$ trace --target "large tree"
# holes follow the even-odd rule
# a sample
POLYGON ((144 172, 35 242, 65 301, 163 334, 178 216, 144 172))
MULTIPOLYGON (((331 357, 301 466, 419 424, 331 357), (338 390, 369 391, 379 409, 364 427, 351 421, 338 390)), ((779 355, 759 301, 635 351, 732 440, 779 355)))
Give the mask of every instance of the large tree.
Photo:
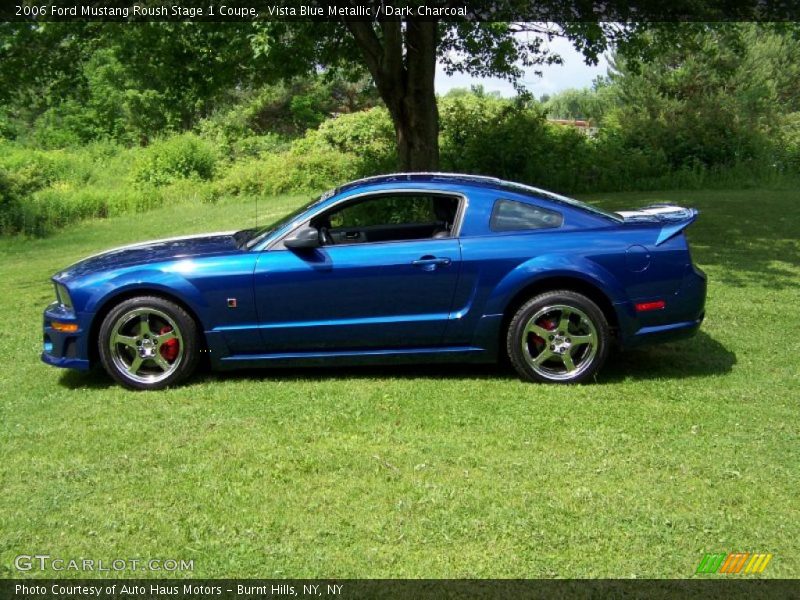
MULTIPOLYGON (((213 100, 226 90, 234 87, 327 70, 339 73, 350 71, 355 79, 368 70, 391 116, 396 134, 398 167, 403 170, 435 170, 438 166, 438 115, 434 84, 438 64, 448 73, 462 72, 479 76, 497 76, 518 83, 527 68, 561 61, 561 57, 551 51, 547 42, 559 36, 569 39, 591 63, 613 43, 630 45, 636 41, 635 28, 598 21, 596 15, 571 13, 556 23, 534 23, 465 19, 449 21, 431 17, 408 16, 366 20, 343 18, 337 21, 257 21, 253 23, 173 23, 119 24, 92 23, 0 24, 0 101, 16 95, 17 104, 40 110, 53 105, 61 95, 86 106, 86 87, 79 82, 87 80, 87 65, 124 81, 128 94, 138 99, 137 88, 153 90, 130 109, 135 113, 144 100, 164 99, 156 104, 173 114, 169 122, 187 127, 214 106, 213 100), (98 63, 97 53, 109 49, 104 58, 112 63, 98 63)), ((511 9, 517 0, 497 0, 491 5, 505 9, 505 13, 493 13, 493 19, 525 14, 511 9)), ((555 16, 560 0, 541 0, 534 4, 550 16, 555 16)), ((396 0, 392 6, 408 5, 416 13, 416 1, 396 0)))
POLYGON ((539 23, 472 21, 446 21, 430 17, 408 16, 371 21, 344 19, 340 22, 275 22, 258 25, 260 33, 252 38, 256 52, 268 58, 275 69, 288 73, 325 66, 344 67, 355 64, 366 67, 390 113, 396 133, 398 166, 401 170, 419 171, 438 169, 438 115, 434 84, 438 65, 447 73, 463 72, 471 75, 502 77, 518 85, 526 68, 561 62, 562 58, 551 50, 547 43, 557 37, 567 38, 582 52, 587 62, 596 63, 598 56, 613 44, 635 45, 635 27, 595 21, 567 21, 560 23, 539 23))

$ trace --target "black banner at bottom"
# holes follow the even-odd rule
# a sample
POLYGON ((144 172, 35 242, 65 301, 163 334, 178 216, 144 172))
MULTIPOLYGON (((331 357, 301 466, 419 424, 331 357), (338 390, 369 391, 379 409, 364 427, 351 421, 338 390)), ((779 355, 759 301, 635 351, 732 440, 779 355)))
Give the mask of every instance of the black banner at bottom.
POLYGON ((590 598, 649 599, 686 598, 767 599, 800 598, 800 580, 710 579, 670 580, 499 580, 476 579, 472 580, 326 579, 320 580, 182 579, 90 579, 80 580, 9 579, 0 581, 0 597, 4 600, 252 600, 260 599, 297 600, 323 599, 328 600, 405 599, 416 600, 506 598, 512 599, 590 598))

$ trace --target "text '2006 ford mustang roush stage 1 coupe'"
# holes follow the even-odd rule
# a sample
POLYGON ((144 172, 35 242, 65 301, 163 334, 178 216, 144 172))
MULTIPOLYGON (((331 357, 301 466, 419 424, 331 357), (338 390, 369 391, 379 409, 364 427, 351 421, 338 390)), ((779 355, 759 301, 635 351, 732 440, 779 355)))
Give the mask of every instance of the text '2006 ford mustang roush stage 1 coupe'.
POLYGON ((661 205, 615 214, 550 192, 493 178, 435 173, 384 175, 343 185, 266 228, 160 240, 119 248, 82 260, 53 276, 57 300, 44 311, 44 362, 58 366, 85 370, 98 361, 120 384, 137 389, 157 389, 180 382, 192 373, 202 353, 208 355, 213 368, 450 361, 487 363, 506 355, 524 380, 548 382, 582 382, 597 375, 613 342, 623 348, 688 336, 697 331, 704 317, 706 277, 693 263, 683 230, 697 218, 697 210, 661 205))

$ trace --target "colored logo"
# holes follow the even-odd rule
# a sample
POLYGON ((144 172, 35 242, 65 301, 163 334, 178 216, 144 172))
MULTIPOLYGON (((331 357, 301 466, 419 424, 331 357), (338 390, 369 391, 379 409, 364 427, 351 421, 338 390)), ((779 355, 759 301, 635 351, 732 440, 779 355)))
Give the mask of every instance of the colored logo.
POLYGON ((696 570, 696 574, 700 573, 749 574, 762 573, 771 559, 773 555, 765 553, 748 553, 731 553, 705 554, 696 570))

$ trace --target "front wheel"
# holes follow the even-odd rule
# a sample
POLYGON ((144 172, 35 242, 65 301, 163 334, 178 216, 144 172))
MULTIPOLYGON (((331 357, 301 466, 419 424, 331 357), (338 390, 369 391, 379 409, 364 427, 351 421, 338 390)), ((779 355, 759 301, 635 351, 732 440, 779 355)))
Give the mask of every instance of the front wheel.
POLYGON ((593 377, 605 362, 610 346, 610 328, 602 310, 590 299, 576 292, 563 290, 544 293, 529 300, 518 310, 510 322, 507 334, 507 351, 513 365, 523 379, 531 381, 562 383, 578 383, 593 377))
POLYGON ((105 369, 116 381, 131 389, 148 390, 161 389, 184 380, 194 371, 198 358, 197 327, 191 316, 182 308, 174 303, 160 297, 137 297, 122 302, 111 310, 101 325, 98 342, 100 359, 105 369))

